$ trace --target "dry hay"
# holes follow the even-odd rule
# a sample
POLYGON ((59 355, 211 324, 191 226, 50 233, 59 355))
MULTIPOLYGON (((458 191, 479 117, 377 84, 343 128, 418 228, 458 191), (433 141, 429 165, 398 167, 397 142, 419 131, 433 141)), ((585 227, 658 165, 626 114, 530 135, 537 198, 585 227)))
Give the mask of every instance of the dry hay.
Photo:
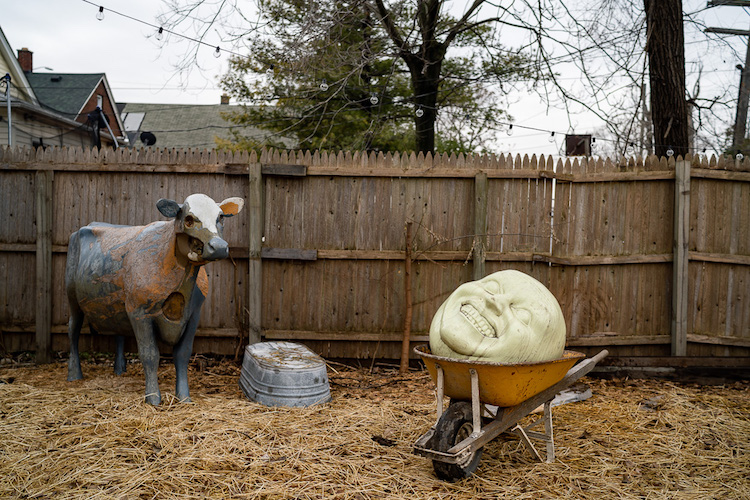
POLYGON ((595 393, 591 399, 553 409, 557 462, 550 464, 536 462, 515 437, 502 437, 486 446, 476 475, 453 484, 435 479, 430 461, 411 454, 413 442, 432 425, 435 409, 432 383, 423 371, 403 377, 383 369, 376 373, 329 365, 333 402, 305 409, 269 408, 247 401, 238 389, 239 367, 226 362, 201 370, 191 365, 190 383, 194 404, 179 404, 169 393, 174 383, 173 369, 166 365, 159 368, 164 401, 160 407, 151 407, 142 400, 143 378, 139 363, 131 364, 125 377, 113 377, 110 365, 84 364, 84 381, 65 383, 66 367, 61 363, 42 367, 0 368, 0 391, 0 498, 569 498, 638 498, 735 499, 750 498, 750 385, 743 381, 719 388, 654 381, 584 379, 595 393))

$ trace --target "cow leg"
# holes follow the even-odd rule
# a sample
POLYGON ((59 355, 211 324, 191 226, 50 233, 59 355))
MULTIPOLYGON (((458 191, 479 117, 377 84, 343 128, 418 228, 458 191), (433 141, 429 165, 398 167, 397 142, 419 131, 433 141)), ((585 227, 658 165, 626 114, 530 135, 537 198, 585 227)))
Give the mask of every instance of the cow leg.
POLYGON ((70 302, 70 315, 68 327, 68 333, 70 348, 70 352, 68 364, 68 372, 67 381, 79 380, 83 378, 80 361, 79 352, 79 337, 84 315, 77 303, 70 302))
POLYGON ((116 351, 114 365, 114 373, 117 375, 123 375, 126 371, 126 361, 124 355, 124 346, 125 338, 121 335, 116 335, 116 351))
POLYGON ((131 317, 131 321, 138 345, 139 357, 143 366, 145 381, 145 398, 146 402, 152 405, 159 405, 161 401, 161 396, 158 384, 158 368, 160 356, 158 346, 155 338, 154 325, 150 319, 133 320, 131 317))
POLYGON ((191 317, 187 325, 183 334, 173 350, 173 357, 176 375, 176 384, 175 391, 177 399, 184 402, 190 402, 188 379, 188 366, 193 347, 193 343, 200 316, 200 308, 198 307, 191 317))

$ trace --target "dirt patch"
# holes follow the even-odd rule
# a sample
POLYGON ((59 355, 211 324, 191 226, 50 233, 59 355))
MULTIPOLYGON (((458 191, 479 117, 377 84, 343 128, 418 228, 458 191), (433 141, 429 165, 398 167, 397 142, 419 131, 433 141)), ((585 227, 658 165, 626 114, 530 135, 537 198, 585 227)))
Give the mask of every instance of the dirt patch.
POLYGON ((745 380, 716 388, 662 381, 584 378, 593 391, 593 398, 553 409, 557 462, 539 464, 515 437, 503 436, 487 445, 476 475, 451 485, 435 478, 430 461, 411 454, 413 442, 435 422, 434 388, 426 372, 413 372, 406 376, 382 368, 374 372, 329 364, 332 402, 306 409, 270 408, 247 401, 238 388, 240 368, 233 363, 196 359, 190 367, 191 404, 182 404, 174 400, 174 368, 162 364, 159 375, 164 401, 158 408, 143 403, 144 380, 140 364, 130 362, 126 376, 113 376, 111 363, 84 362, 84 381, 65 382, 67 368, 61 361, 45 367, 0 365, 0 498, 516 498, 695 498, 750 498, 750 386, 745 380))

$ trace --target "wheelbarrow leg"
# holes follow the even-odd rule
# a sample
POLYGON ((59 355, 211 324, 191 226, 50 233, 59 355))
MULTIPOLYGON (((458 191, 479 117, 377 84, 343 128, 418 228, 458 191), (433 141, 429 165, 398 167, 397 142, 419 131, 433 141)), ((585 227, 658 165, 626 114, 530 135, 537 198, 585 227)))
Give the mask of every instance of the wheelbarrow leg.
POLYGON ((555 461, 554 441, 552 421, 551 408, 551 401, 547 401, 544 406, 544 419, 545 433, 548 439, 547 444, 547 463, 551 463, 555 461))
POLYGON ((481 427, 482 405, 480 400, 479 387, 479 379, 477 371, 471 368, 470 373, 471 379, 472 405, 473 429, 471 437, 477 437, 481 432, 481 427))
POLYGON ((551 410, 551 401, 547 401, 544 405, 543 417, 524 427, 517 425, 510 431, 520 437, 521 439, 528 447, 538 460, 543 461, 542 456, 536 448, 531 440, 532 438, 546 442, 546 462, 551 463, 555 461, 554 441, 551 410), (544 433, 535 432, 530 430, 541 423, 544 423, 544 433))

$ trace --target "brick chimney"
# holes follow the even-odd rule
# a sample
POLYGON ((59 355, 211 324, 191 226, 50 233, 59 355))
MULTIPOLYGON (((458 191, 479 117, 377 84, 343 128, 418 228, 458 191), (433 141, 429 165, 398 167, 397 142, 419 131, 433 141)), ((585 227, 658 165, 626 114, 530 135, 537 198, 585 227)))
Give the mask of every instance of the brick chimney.
POLYGON ((228 94, 225 93, 221 95, 220 105, 228 105, 230 100, 230 98, 228 94))
POLYGON ((32 72, 33 64, 33 52, 28 49, 24 47, 24 48, 17 50, 19 63, 24 73, 28 73, 32 72))

